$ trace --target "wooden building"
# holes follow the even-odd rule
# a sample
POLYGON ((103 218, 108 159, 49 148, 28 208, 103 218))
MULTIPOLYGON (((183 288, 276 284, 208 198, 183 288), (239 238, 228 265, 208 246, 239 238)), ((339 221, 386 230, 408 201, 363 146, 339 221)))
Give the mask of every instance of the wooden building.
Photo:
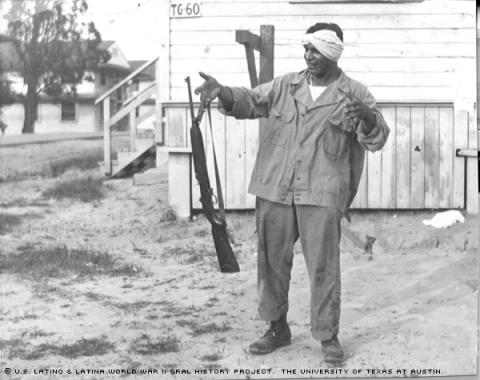
MULTIPOLYGON (((35 133, 95 132, 103 130, 103 113, 94 103, 96 98, 113 86, 144 63, 144 61, 128 61, 118 45, 115 41, 103 41, 98 45, 99 50, 108 52, 110 56, 108 61, 100 64, 96 71, 89 74, 94 80, 85 80, 77 85, 77 94, 76 98, 66 97, 55 99, 44 94, 40 95, 38 107, 38 115, 35 125, 35 133)), ((13 89, 19 94, 25 91, 23 80, 17 73, 20 65, 17 51, 8 37, 0 35, 0 59, 3 69, 11 80, 13 89)), ((24 108, 22 102, 18 101, 2 108, 2 120, 7 126, 4 134, 11 135, 17 135, 22 133, 24 117, 24 108)), ((134 93, 149 85, 154 78, 154 71, 150 70, 136 79, 136 83, 132 83, 123 94, 117 94, 116 98, 112 100, 112 109, 118 108, 124 98, 133 96, 134 93)), ((117 130, 126 130, 129 126, 129 120, 123 119, 116 126, 117 130)), ((153 129, 153 120, 142 121, 138 128, 153 129)), ((153 108, 153 101, 142 105, 142 108, 147 109, 153 108)))
MULTIPOLYGON (((162 77, 159 90, 165 115, 164 146, 159 149, 169 151, 169 202, 181 217, 189 215, 192 208, 199 208, 197 183, 193 177, 188 136, 189 118, 186 106, 187 93, 184 78, 190 74, 194 87, 202 83, 196 72, 201 70, 215 76, 222 84, 246 86, 250 84, 243 46, 235 42, 235 30, 246 29, 258 34, 261 25, 273 25, 275 29, 274 62, 275 76, 305 68, 300 37, 310 25, 320 21, 338 23, 344 31, 345 50, 338 64, 348 75, 366 84, 376 98, 391 129, 391 136, 382 152, 368 154, 360 187, 352 208, 391 209, 437 209, 458 208, 476 212, 478 207, 477 160, 473 155, 477 150, 476 95, 476 10, 474 0, 398 0, 394 1, 294 0, 216 0, 194 1, 172 0, 165 7, 160 24, 163 42, 160 49, 159 70, 162 77), (458 156, 464 153, 472 157, 458 156)), ((254 197, 246 192, 256 154, 258 139, 258 121, 240 121, 214 113, 214 133, 227 209, 246 209, 254 207, 254 197)), ((207 150, 211 152, 211 141, 207 136, 207 150)))

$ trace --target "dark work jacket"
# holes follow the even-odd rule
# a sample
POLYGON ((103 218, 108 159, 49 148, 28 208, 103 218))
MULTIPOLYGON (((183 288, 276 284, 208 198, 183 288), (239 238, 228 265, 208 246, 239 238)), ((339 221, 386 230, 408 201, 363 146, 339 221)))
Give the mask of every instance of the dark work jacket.
POLYGON ((298 204, 323 206, 336 208, 343 212, 349 207, 357 191, 363 168, 365 150, 376 151, 382 148, 388 137, 389 129, 377 107, 375 100, 365 86, 349 77, 342 72, 338 78, 328 86, 316 100, 312 100, 305 71, 285 75, 251 89, 240 87, 231 87, 233 95, 233 109, 227 113, 220 102, 219 107, 224 114, 240 119, 267 118, 265 122, 261 123, 258 152, 249 187, 249 192, 264 199, 285 204, 298 204), (344 110, 348 100, 339 89, 352 94, 368 105, 376 115, 376 124, 369 134, 364 134, 364 120, 354 125, 345 119, 344 110))

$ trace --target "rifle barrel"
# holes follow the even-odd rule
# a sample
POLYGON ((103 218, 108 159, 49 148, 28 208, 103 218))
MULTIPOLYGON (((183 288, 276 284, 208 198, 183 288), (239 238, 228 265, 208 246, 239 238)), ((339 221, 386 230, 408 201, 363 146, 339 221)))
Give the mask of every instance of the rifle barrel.
POLYGON ((189 100, 190 110, 192 122, 193 123, 195 119, 195 117, 193 105, 193 101, 191 87, 190 77, 188 76, 185 78, 186 84, 187 82, 189 100))

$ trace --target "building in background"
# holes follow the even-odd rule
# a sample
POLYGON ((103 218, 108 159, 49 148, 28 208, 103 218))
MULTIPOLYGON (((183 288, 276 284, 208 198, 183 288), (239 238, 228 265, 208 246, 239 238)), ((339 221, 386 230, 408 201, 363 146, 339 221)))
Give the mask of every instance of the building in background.
MULTIPOLYGON (((188 136, 188 111, 178 109, 178 102, 186 101, 185 76, 191 75, 194 89, 202 80, 196 73, 201 70, 215 76, 220 82, 229 85, 250 85, 244 47, 235 42, 235 30, 246 29, 259 35, 260 25, 274 25, 274 60, 275 76, 305 68, 300 38, 308 27, 318 22, 338 23, 344 31, 345 51, 338 64, 348 75, 366 84, 377 100, 391 129, 389 141, 382 152, 367 155, 363 176, 353 207, 376 209, 433 209, 464 208, 473 212, 478 209, 477 158, 456 155, 459 149, 472 153, 477 151, 476 97, 476 3, 472 0, 431 0, 365 1, 285 0, 189 1, 172 0, 161 14, 164 18, 159 21, 161 70, 164 80, 162 94, 166 115, 165 150, 170 149, 170 171, 189 173, 191 165, 188 136), (168 107, 168 101, 175 103, 176 107, 168 107)), ((254 209, 254 197, 246 192, 258 145, 258 121, 240 121, 215 113, 217 151, 224 152, 219 157, 227 209, 254 209)), ((191 207, 200 209, 195 178, 171 174, 178 183, 170 183, 171 205, 181 215, 189 214, 191 207)), ((207 138, 207 151, 211 145, 207 138)))
MULTIPOLYGON (((143 61, 128 61, 118 45, 115 41, 102 41, 97 48, 108 51, 110 58, 107 62, 100 64, 96 72, 91 75, 93 80, 85 80, 77 86, 77 95, 75 99, 67 98, 54 99, 41 93, 38 108, 38 118, 35 125, 35 133, 76 132, 94 132, 103 130, 103 113, 100 107, 94 105, 95 99, 117 83, 141 65, 143 61)), ((15 91, 19 93, 23 92, 23 81, 15 74, 17 53, 12 41, 7 37, 1 35, 1 52, 0 57, 4 70, 8 71, 7 75, 15 91)), ((4 134, 9 135, 20 134, 23 126, 24 114, 23 105, 19 102, 3 107, 2 120, 7 126, 4 134)), ((112 101, 112 110, 119 109, 125 100, 151 81, 154 77, 147 73, 129 86, 129 90, 122 93, 118 93, 112 101)), ((117 130, 128 130, 128 118, 120 121, 116 127, 117 130)), ((153 122, 150 120, 145 122, 138 128, 147 127, 153 122)), ((141 107, 150 107, 150 103, 141 107)))

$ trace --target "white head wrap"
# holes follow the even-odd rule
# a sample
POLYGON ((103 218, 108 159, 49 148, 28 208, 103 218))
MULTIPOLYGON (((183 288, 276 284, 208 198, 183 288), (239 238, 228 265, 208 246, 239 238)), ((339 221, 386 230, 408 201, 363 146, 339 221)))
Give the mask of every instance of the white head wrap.
POLYGON ((340 57, 343 51, 343 43, 338 37, 334 31, 323 29, 315 32, 303 35, 302 40, 302 45, 306 45, 310 43, 320 52, 326 57, 331 60, 336 62, 340 57))

